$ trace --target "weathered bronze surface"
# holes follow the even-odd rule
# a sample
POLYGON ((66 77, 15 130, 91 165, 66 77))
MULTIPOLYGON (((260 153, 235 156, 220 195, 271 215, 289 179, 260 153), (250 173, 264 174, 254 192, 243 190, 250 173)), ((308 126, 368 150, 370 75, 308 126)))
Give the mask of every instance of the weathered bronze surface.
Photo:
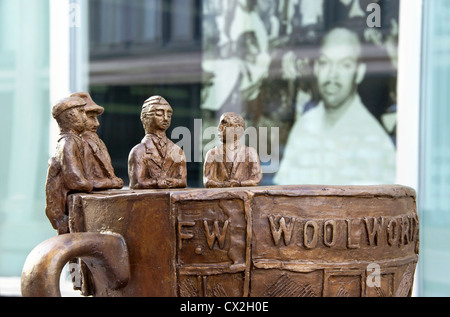
POLYGON ((21 285, 22 291, 22 295, 26 297, 57 297, 61 296, 59 287, 60 279, 60 275, 64 265, 75 257, 80 257, 92 267, 96 268, 95 272, 96 279, 103 282, 108 288, 115 289, 123 287, 128 281, 130 274, 127 246, 124 240, 120 235, 109 233, 71 233, 57 236, 41 243, 28 256, 23 269, 21 285))
POLYGON ((115 176, 108 151, 105 145, 96 133, 99 123, 97 117, 103 113, 104 109, 96 104, 88 93, 74 93, 73 95, 58 102, 52 109, 52 115, 57 122, 60 130, 60 134, 54 156, 50 159, 46 185, 46 213, 53 227, 60 234, 68 233, 67 198, 67 194, 75 192, 89 192, 93 190, 119 189, 123 187, 123 181, 115 176))
POLYGON ((81 136, 84 141, 85 148, 84 152, 85 156, 84 161, 89 179, 92 181, 94 190, 121 189, 124 184, 123 180, 116 176, 112 165, 110 156, 107 147, 97 134, 97 130, 100 124, 97 117, 104 113, 104 108, 96 104, 88 93, 82 92, 73 94, 70 96, 80 97, 86 102, 85 109, 87 120, 85 125, 85 129, 81 136))
POLYGON ((186 187, 187 179, 186 158, 183 150, 166 137, 166 131, 169 127, 171 123, 172 109, 169 103, 162 96, 153 96, 144 102, 141 113, 141 120, 146 134, 141 143, 134 147, 130 152, 128 166, 130 182, 130 188, 135 189, 149 189, 158 188, 162 189, 173 188, 181 188, 186 187))
MULTIPOLYGON (((410 296, 419 248, 419 227, 414 190, 400 186, 331 187, 323 186, 274 186, 210 189, 133 190, 113 190, 88 194, 78 193, 70 196, 70 234, 54 238, 50 244, 38 247, 32 254, 51 254, 51 249, 68 248, 64 253, 84 260, 92 275, 94 296, 284 296, 352 296, 410 296), (116 262, 111 269, 129 269, 129 278, 107 278, 99 271, 100 265, 83 258, 77 248, 68 245, 66 239, 76 239, 86 233, 99 235, 99 242, 111 236, 123 238, 126 248, 118 248, 111 256, 123 262, 128 257, 128 265, 118 268, 116 262)), ((23 280, 24 294, 35 295, 57 294, 54 283, 32 288, 34 280, 43 281, 47 275, 55 276, 54 266, 48 264, 52 257, 47 255, 43 261, 33 256, 26 263, 23 280)), ((110 259, 110 255, 99 252, 96 256, 110 259)), ((103 269, 109 270, 109 261, 104 261, 103 269)))
POLYGON ((218 128, 218 135, 222 144, 210 150, 206 155, 204 166, 204 184, 206 188, 246 187, 259 185, 262 179, 262 172, 259 157, 257 151, 253 148, 241 144, 240 139, 244 132, 245 128, 245 124, 244 120, 240 115, 233 113, 226 113, 221 116, 218 128))
POLYGON ((49 165, 46 186, 46 214, 55 230, 60 234, 68 233, 68 219, 66 205, 67 195, 71 192, 90 192, 93 188, 93 184, 88 178, 85 167, 84 160, 84 142, 80 136, 85 130, 85 125, 87 120, 84 107, 86 103, 83 99, 76 97, 69 97, 58 102, 52 109, 52 115, 59 125, 60 133, 55 154, 49 161, 49 165))

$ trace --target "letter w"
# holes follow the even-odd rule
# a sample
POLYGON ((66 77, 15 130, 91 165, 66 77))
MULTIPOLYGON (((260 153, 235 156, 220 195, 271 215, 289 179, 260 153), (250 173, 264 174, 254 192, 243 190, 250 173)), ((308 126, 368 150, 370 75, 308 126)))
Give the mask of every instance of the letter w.
POLYGON ((384 225, 384 218, 381 217, 380 220, 370 217, 368 218, 364 218, 368 235, 368 237, 369 245, 373 246, 377 246, 380 244, 380 240, 382 235, 382 228, 384 225), (372 225, 369 223, 372 222, 372 225))
POLYGON ((205 233, 208 245, 210 249, 213 249, 214 244, 216 239, 217 239, 220 248, 223 249, 224 247, 226 235, 229 223, 229 220, 226 220, 222 229, 222 232, 220 232, 218 220, 214 222, 214 228, 213 233, 210 233, 208 222, 205 219, 204 222, 205 233))
POLYGON ((273 238, 275 245, 279 245, 281 238, 282 234, 284 238, 284 243, 287 247, 290 244, 292 236, 293 231, 294 223, 295 220, 291 217, 290 222, 286 223, 285 217, 281 217, 281 218, 278 223, 278 230, 275 225, 275 220, 273 216, 270 216, 269 218, 271 230, 273 238))

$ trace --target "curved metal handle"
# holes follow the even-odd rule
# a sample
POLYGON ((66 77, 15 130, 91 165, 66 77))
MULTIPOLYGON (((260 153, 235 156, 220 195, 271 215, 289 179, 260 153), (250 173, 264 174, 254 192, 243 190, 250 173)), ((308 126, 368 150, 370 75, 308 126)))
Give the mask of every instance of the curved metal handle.
POLYGON ((74 258, 89 259, 91 262, 96 263, 96 275, 112 289, 118 289, 125 286, 129 279, 130 273, 129 258, 126 244, 124 239, 120 234, 87 233, 72 233, 53 237, 43 242, 33 249, 26 259, 22 273, 21 284, 22 296, 27 297, 61 297, 59 284, 61 272, 66 263, 74 258))

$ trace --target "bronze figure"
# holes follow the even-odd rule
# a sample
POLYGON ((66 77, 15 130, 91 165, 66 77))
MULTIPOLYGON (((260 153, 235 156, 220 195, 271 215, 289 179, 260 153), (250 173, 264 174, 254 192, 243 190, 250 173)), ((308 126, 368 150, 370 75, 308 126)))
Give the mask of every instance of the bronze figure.
POLYGON ((86 116, 87 118, 85 130, 81 136, 85 143, 85 163, 87 175, 92 182, 95 191, 96 190, 119 189, 123 187, 123 180, 116 176, 112 165, 110 156, 107 147, 97 134, 97 130, 99 126, 98 116, 104 113, 104 108, 96 104, 88 93, 81 92, 70 95, 73 97, 80 97, 86 102, 85 109, 86 116))
POLYGON ((68 219, 66 202, 68 194, 72 192, 90 192, 93 188, 93 184, 88 178, 83 160, 84 156, 84 142, 80 136, 85 129, 85 125, 87 120, 84 107, 86 103, 83 99, 76 97, 69 97, 58 102, 52 109, 52 116, 57 122, 60 129, 60 135, 58 141, 55 155, 50 159, 46 184, 46 214, 55 230, 60 234, 68 233, 68 219))
POLYGON ((233 113, 226 113, 222 115, 218 128, 218 135, 222 144, 210 150, 206 156, 204 166, 204 184, 206 188, 243 187, 259 185, 262 179, 262 172, 258 155, 255 149, 241 144, 240 139, 244 132, 245 128, 245 124, 244 120, 240 115, 233 113))
POLYGON ((162 96, 152 96, 144 102, 141 113, 141 120, 146 134, 141 143, 134 147, 129 154, 128 169, 131 189, 151 189, 158 188, 162 189, 173 188, 182 188, 187 186, 187 177, 186 158, 182 149, 171 141, 166 135, 166 130, 169 128, 173 111, 169 103, 162 96))

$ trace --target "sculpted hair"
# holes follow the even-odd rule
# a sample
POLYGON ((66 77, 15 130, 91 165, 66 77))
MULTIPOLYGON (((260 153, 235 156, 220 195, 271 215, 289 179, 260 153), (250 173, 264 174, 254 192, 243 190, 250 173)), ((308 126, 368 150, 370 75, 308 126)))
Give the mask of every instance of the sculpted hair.
POLYGON ((228 112, 223 114, 223 117, 227 117, 228 119, 232 121, 233 125, 240 127, 245 130, 245 122, 242 116, 232 112, 228 112))
POLYGON ((145 115, 149 113, 154 106, 159 105, 166 105, 170 106, 170 105, 163 97, 159 96, 152 96, 145 101, 142 107, 141 114, 141 120, 142 122, 145 117, 145 115))

